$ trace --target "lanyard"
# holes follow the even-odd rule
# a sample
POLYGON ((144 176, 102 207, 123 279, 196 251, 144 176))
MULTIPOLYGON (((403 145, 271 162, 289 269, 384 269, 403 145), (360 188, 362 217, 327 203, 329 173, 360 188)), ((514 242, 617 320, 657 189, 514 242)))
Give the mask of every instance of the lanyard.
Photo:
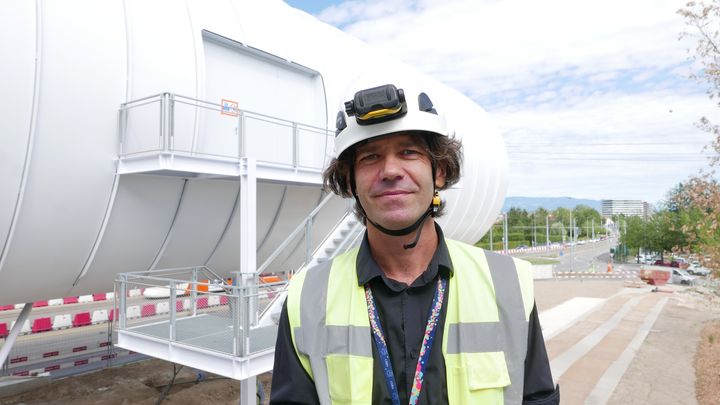
MULTIPOLYGON (((416 405, 422 388, 425 368, 432 348, 435 333, 440 315, 443 300, 447 285, 447 280, 442 277, 438 277, 436 289, 424 334, 409 400, 409 405, 416 405)), ((368 309, 368 313, 376 347, 378 351, 387 385, 393 405, 400 405, 399 396, 392 368, 392 366, 383 330, 380 323, 379 316, 369 284, 365 284, 365 293, 368 309)))

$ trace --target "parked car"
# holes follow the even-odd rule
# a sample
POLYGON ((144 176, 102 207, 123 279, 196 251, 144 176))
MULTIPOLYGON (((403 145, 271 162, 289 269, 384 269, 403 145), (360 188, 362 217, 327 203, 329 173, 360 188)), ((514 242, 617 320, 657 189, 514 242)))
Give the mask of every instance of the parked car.
POLYGON ((680 268, 680 263, 674 260, 670 262, 666 262, 661 260, 656 260, 653 264, 655 265, 668 267, 679 268, 680 268))
POLYGON ((691 275, 686 271, 682 269, 677 268, 673 268, 673 271, 671 277, 671 282, 674 284, 690 285, 694 284, 695 277, 691 275))
POLYGON ((709 275, 710 274, 710 270, 700 265, 696 262, 694 262, 687 270, 688 273, 692 275, 705 276, 709 275))

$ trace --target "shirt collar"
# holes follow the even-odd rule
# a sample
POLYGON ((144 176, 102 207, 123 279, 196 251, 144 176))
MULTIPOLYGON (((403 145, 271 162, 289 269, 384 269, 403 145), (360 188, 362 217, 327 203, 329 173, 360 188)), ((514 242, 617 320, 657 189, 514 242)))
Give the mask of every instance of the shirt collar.
MULTIPOLYGON (((453 275, 453 269, 448 250, 442 230, 439 225, 435 222, 435 228, 438 238, 438 246, 427 269, 419 278, 423 280, 423 284, 432 280, 438 272, 448 277, 453 275)), ((384 274, 373 258, 372 255, 366 231, 359 249, 356 261, 356 268, 358 280, 358 285, 364 285, 376 277, 380 277, 385 278, 384 274)))

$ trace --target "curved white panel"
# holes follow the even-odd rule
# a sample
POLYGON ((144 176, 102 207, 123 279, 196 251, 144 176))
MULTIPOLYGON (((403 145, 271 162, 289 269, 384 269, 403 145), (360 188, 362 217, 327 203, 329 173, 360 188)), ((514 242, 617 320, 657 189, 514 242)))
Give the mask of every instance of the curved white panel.
POLYGON ((84 264, 96 237, 107 205, 115 169, 113 162, 117 152, 117 101, 124 98, 125 56, 123 50, 125 39, 121 20, 122 10, 120 2, 100 3, 88 0, 43 3, 41 69, 38 113, 32 160, 27 173, 27 183, 13 239, 9 241, 7 256, 0 274, 0 296, 13 302, 24 295, 15 283, 29 279, 44 280, 33 290, 38 298, 56 294, 57 286, 68 285, 84 264))
MULTIPOLYGON (((272 232, 269 236, 265 245, 258 253, 257 260, 258 266, 277 248, 300 223, 304 218, 308 216, 321 200, 321 189, 313 187, 290 186, 286 197, 286 201, 279 213, 278 221, 272 232)), ((290 252, 286 252, 279 257, 277 263, 282 262, 282 258, 290 252)))
POLYGON ((238 183, 227 181, 197 180, 190 180, 185 190, 182 202, 166 246, 155 268, 171 268, 203 265, 219 241, 233 207, 238 188, 238 183))
MULTIPOLYGON (((283 198, 283 191, 287 186, 279 184, 265 183, 259 183, 257 186, 257 194, 256 207, 257 211, 256 226, 256 231, 257 244, 269 237, 268 233, 271 233, 277 223, 277 217, 282 206, 281 202, 283 198)), ((224 236, 220 242, 212 258, 207 262, 207 266, 220 274, 239 270, 239 262, 240 264, 239 251, 240 244, 239 237, 239 212, 236 211, 233 215, 231 222, 224 236)), ((262 260, 259 256, 257 262, 260 266, 262 260)), ((267 240, 264 245, 272 243, 267 240)))
MULTIPOLYGON (((102 291, 109 288, 108 282, 114 279, 116 274, 120 272, 148 270, 157 255, 170 228, 181 192, 184 180, 179 178, 139 175, 121 176, 111 215, 104 235, 92 264, 86 274, 78 280, 72 294, 79 295, 102 291)), ((59 290, 53 297, 61 296, 59 290)))
POLYGON ((256 236, 257 248, 260 249, 267 244, 270 235, 277 224, 280 211, 283 205, 287 203, 288 187, 287 185, 268 183, 258 184, 258 194, 256 203, 257 211, 256 226, 257 234, 256 236))
POLYGON ((12 63, 0 63, 0 79, 3 83, 3 90, 0 94, 0 121, 2 128, 0 154, 0 214, 0 257, 6 242, 19 195, 30 135, 34 96, 36 39, 36 11, 34 2, 27 1, 11 2, 3 3, 3 11, 0 15, 0 38, 12 38, 13 40, 0 41, 0 55, 8 55, 6 61, 12 58, 12 63))
POLYGON ((185 2, 170 0, 147 1, 139 0, 126 0, 125 5, 129 43, 130 77, 130 99, 136 99, 164 92, 171 92, 192 97, 197 96, 197 75, 193 32, 185 2))

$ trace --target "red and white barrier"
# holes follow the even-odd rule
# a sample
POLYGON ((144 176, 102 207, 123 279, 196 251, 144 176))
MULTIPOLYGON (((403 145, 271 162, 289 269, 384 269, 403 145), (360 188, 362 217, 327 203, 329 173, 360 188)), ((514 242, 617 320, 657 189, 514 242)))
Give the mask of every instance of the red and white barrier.
MULTIPOLYGON (((95 310, 91 312, 87 311, 68 314, 55 315, 54 317, 41 317, 24 321, 20 334, 30 334, 106 323, 114 320, 115 308, 95 310)), ((126 318, 130 319, 150 317, 169 313, 169 301, 128 306, 126 310, 126 318)), ((230 299, 226 296, 210 295, 197 298, 197 308, 201 309, 228 304, 230 299)), ((186 298, 177 300, 175 304, 177 312, 189 311, 192 307, 192 299, 186 298)), ((80 297, 66 297, 62 299, 64 304, 73 303, 88 302, 94 296, 82 296, 80 297)), ((12 322, 9 326, 5 323, 0 323, 0 338, 6 337, 15 322, 12 322)), ((102 297, 107 301, 107 296, 102 297)), ((55 304, 61 300, 57 299, 55 304)))

